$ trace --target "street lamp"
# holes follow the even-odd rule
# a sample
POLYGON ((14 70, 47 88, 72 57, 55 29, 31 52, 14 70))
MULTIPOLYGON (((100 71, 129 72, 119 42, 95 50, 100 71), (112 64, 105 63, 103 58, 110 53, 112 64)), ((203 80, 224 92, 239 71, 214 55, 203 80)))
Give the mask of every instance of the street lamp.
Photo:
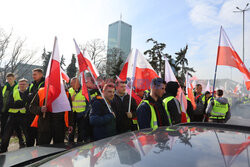
MULTIPOLYGON (((236 13, 241 12, 243 13, 243 54, 242 52, 243 58, 243 64, 244 62, 244 58, 245 60, 244 54, 245 50, 244 46, 245 48, 244 43, 245 41, 244 38, 245 31, 244 33, 245 23, 245 12, 249 10, 250 8, 248 7, 249 5, 249 3, 247 3, 244 9, 241 9, 238 7, 235 8, 238 10, 233 12, 238 12, 236 13)), ((243 81, 243 89, 244 87, 244 79, 243 81)))
POLYGON ((245 12, 249 10, 250 8, 249 6, 248 8, 249 4, 250 3, 247 3, 244 9, 241 9, 238 7, 235 8, 238 10, 233 12, 242 12, 243 14, 243 54, 242 52, 243 56, 243 64, 244 62, 244 49, 245 51, 244 46, 244 40, 245 42, 244 37, 245 31, 244 33, 245 21, 245 12))

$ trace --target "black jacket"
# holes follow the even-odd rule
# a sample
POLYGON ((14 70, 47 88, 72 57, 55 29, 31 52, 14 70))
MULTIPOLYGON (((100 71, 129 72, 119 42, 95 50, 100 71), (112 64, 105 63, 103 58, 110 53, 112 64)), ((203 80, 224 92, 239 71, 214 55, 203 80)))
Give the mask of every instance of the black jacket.
MULTIPOLYGON (((167 103, 168 112, 169 112, 171 119, 173 125, 180 123, 181 123, 181 114, 180 105, 179 101, 175 98, 173 99, 167 103)), ((171 93, 170 94, 166 94, 165 98, 169 97, 170 96, 174 96, 171 93)))
MULTIPOLYGON (((117 132, 118 134, 122 133, 127 132, 130 130, 132 130, 132 119, 130 119, 128 118, 126 113, 128 112, 129 105, 129 101, 130 97, 127 93, 123 98, 123 101, 116 93, 115 96, 112 102, 115 108, 114 110, 116 117, 116 124, 117 132)), ((134 119, 136 116, 136 112, 137 106, 136 102, 134 98, 131 98, 131 111, 134 119)))
POLYGON ((38 82, 34 81, 32 82, 33 86, 31 88, 31 84, 28 89, 29 93, 29 105, 30 103, 40 88, 41 88, 44 87, 45 83, 45 79, 43 76, 42 79, 38 82), (40 84, 40 87, 39 86, 40 84))
POLYGON ((19 91, 20 95, 20 96, 22 100, 14 101, 13 94, 13 93, 12 91, 9 97, 8 104, 8 108, 12 108, 16 109, 21 108, 26 108, 27 110, 28 95, 28 91, 23 92, 23 93, 19 91))
MULTIPOLYGON (((104 98, 103 100, 100 96, 96 96, 91 102, 92 110, 91 108, 90 115, 90 123, 93 127, 93 134, 94 140, 98 140, 115 135, 116 134, 116 130, 115 119, 113 115, 108 109, 107 105, 105 103, 104 98)), ((111 103, 111 109, 113 109, 114 108, 111 103)))
MULTIPOLYGON (((162 100, 160 99, 156 102, 149 94, 149 96, 144 99, 147 100, 148 100, 151 106, 152 105, 154 107, 156 114, 157 119, 158 127, 161 126, 169 126, 170 124, 168 120, 168 117, 164 108, 162 100)), ((148 128, 152 127, 150 126, 151 116, 151 110, 149 105, 145 102, 142 102, 137 109, 136 113, 137 117, 138 124, 140 129, 148 128)))

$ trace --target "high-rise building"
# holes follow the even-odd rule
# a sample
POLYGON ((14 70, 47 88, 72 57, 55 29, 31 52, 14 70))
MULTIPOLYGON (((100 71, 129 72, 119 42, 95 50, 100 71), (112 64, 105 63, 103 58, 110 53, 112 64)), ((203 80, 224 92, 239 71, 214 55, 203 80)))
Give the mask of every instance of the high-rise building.
POLYGON ((113 48, 117 48, 121 49, 124 54, 123 60, 125 60, 127 57, 131 49, 131 44, 132 30, 132 26, 120 20, 109 25, 108 38, 108 50, 113 48))
POLYGON ((109 55, 112 54, 111 51, 112 49, 116 48, 120 50, 123 54, 121 54, 121 57, 124 63, 131 49, 132 28, 132 26, 124 22, 120 19, 120 20, 113 23, 109 25, 108 36, 108 43, 107 58, 108 62, 110 60, 109 55))

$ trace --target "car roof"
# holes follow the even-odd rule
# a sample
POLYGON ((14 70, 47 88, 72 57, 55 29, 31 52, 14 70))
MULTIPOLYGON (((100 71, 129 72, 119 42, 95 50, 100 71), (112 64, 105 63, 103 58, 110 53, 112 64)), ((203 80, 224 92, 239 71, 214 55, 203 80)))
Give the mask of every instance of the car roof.
POLYGON ((107 166, 144 166, 158 166, 156 167, 165 166, 236 166, 247 166, 249 161, 248 146, 250 143, 250 132, 243 128, 243 131, 238 130, 235 125, 236 130, 230 128, 226 125, 216 127, 215 124, 208 126, 199 126, 199 124, 183 124, 183 125, 172 127, 161 127, 155 130, 149 129, 134 132, 130 132, 101 140, 85 145, 78 147, 66 152, 47 161, 41 166, 98 166, 102 167, 107 166))

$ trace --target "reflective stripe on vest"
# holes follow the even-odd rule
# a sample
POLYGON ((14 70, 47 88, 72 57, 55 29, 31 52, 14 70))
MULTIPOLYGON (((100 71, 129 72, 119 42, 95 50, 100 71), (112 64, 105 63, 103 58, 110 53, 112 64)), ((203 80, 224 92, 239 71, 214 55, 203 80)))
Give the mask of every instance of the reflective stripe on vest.
POLYGON ((208 118, 213 119, 225 119, 226 114, 228 111, 228 104, 222 104, 216 100, 214 100, 214 104, 213 109, 211 112, 211 116, 208 118))
POLYGON ((153 129, 157 129, 158 127, 157 119, 155 110, 153 106, 151 105, 150 104, 148 100, 142 100, 141 104, 144 102, 148 104, 151 110, 151 116, 150 127, 153 129))
POLYGON ((71 89, 70 87, 69 92, 71 96, 71 97, 75 95, 74 101, 73 99, 72 102, 72 108, 73 112, 78 112, 76 113, 84 112, 86 109, 86 99, 84 95, 82 95, 82 90, 81 90, 76 94, 75 90, 72 87, 71 89))
MULTIPOLYGON (((7 85, 6 84, 3 88, 2 93, 3 98, 7 89, 7 85)), ((16 84, 13 89, 13 91, 17 89, 18 89, 18 84, 16 84)))
POLYGON ((163 105, 167 114, 169 121, 170 125, 172 125, 172 123, 169 112, 167 106, 168 102, 175 98, 174 96, 170 96, 166 98, 163 100, 163 105))
MULTIPOLYGON (((32 83, 29 88, 29 92, 31 92, 31 90, 34 85, 33 83, 32 83)), ((38 91, 39 90, 41 86, 44 82, 44 81, 40 83, 38 87, 38 91)))
MULTIPOLYGON (((23 101, 21 98, 20 93, 18 89, 14 89, 13 94, 14 103, 15 102, 20 100, 23 101)), ((13 113, 18 113, 20 110, 20 113, 25 114, 26 112, 25 106, 24 108, 17 108, 19 109, 10 108, 8 112, 13 113)))

